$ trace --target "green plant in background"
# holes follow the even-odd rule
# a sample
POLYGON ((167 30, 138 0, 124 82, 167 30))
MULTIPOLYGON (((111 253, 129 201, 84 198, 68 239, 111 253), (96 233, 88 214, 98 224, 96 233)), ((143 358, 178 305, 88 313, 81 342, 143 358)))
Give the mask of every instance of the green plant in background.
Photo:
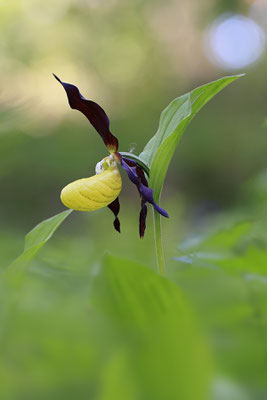
MULTIPOLYGON (((62 244, 55 239, 51 245, 54 249, 42 264, 36 263, 25 273, 30 263, 64 220, 73 212, 69 209, 42 222, 26 235, 24 252, 5 271, 0 290, 2 309, 0 314, 2 330, 0 336, 3 355, 0 368, 3 384, 0 390, 0 396, 7 399, 36 398, 41 392, 43 399, 91 398, 97 400, 143 400, 152 399, 215 400, 260 399, 266 384, 262 366, 265 359, 266 313, 264 309, 266 302, 266 250, 261 242, 256 246, 254 240, 264 236, 263 212, 259 211, 262 227, 251 222, 253 214, 250 210, 237 225, 230 220, 228 229, 219 230, 217 221, 215 233, 180 243, 175 259, 168 261, 168 279, 137 262, 108 254, 89 264, 87 238, 65 238, 62 244), (66 251, 66 258, 83 254, 83 266, 70 269, 58 267, 52 256, 66 251), (187 301, 187 297, 200 316, 199 322, 187 301), (72 247, 75 241, 80 241, 77 252, 72 255, 72 247), (216 364, 214 374, 210 351, 216 364), (17 364, 21 371, 18 379, 17 364)), ((97 175, 84 180, 92 182, 98 196, 101 175, 107 179, 116 200, 121 186, 116 184, 118 164, 129 163, 125 169, 140 191, 140 181, 136 180, 137 171, 142 170, 153 197, 156 251, 158 262, 158 273, 166 273, 161 239, 160 198, 168 167, 176 147, 189 122, 202 106, 225 86, 240 76, 232 76, 204 85, 173 101, 162 113, 158 130, 139 155, 117 151, 116 141, 111 155, 97 165, 97 175)), ((76 203, 75 189, 81 184, 74 181, 71 185, 70 201, 76 203)), ((257 209, 265 207, 265 197, 260 197, 257 209)), ((93 209, 91 200, 86 197, 86 208, 93 209)), ((141 187, 141 193, 146 201, 146 189, 141 187)), ((62 201, 68 202, 69 198, 65 196, 63 188, 62 201)), ((115 229, 119 225, 115 212, 115 229)), ((79 101, 88 101, 79 97, 79 101)))
MULTIPOLYGON (((147 202, 153 205, 154 213, 154 224, 155 244, 158 270, 160 274, 165 274, 165 265, 161 234, 161 215, 168 217, 167 212, 158 205, 167 170, 175 150, 186 128, 194 116, 206 103, 226 86, 243 75, 226 77, 199 87, 188 93, 173 100, 161 115, 158 130, 146 145, 139 156, 126 152, 118 152, 118 139, 109 131, 109 120, 103 109, 97 104, 84 98, 75 86, 61 81, 57 76, 55 76, 65 89, 71 107, 80 111, 85 115, 100 135, 111 155, 103 159, 96 167, 97 175, 93 178, 82 179, 72 183, 63 189, 61 197, 64 204, 71 209, 89 211, 107 206, 111 209, 115 216, 114 225, 115 229, 120 231, 120 224, 118 219, 119 207, 118 195, 122 186, 115 181, 114 187, 114 176, 118 175, 117 163, 125 169, 130 179, 137 187, 141 200, 141 210, 139 220, 139 228, 140 238, 144 235, 146 226, 147 202), (100 182, 104 172, 113 171, 105 181, 100 182), (104 191, 110 191, 109 196, 104 191)), ((46 242, 56 229, 71 212, 64 212, 38 225, 26 238, 33 237, 34 246, 30 247, 26 244, 23 259, 27 256, 31 258, 35 256, 44 243, 43 236, 43 230, 51 229, 51 233, 46 236, 46 242)), ((17 259, 14 264, 19 264, 17 259)))
MULTIPOLYGON (((93 178, 84 179, 74 182, 63 189, 61 196, 62 202, 72 209, 88 211, 108 206, 115 215, 114 226, 116 230, 120 231, 120 224, 118 219, 119 207, 118 196, 121 186, 114 189, 114 173, 110 174, 107 181, 98 182, 104 172, 111 170, 116 171, 115 175, 119 174, 116 166, 117 162, 125 169, 130 179, 137 187, 141 200, 141 210, 139 220, 139 233, 142 238, 146 227, 147 201, 154 206, 154 226, 155 242, 158 270, 160 274, 165 274, 165 265, 161 234, 161 220, 160 215, 167 217, 167 212, 158 205, 169 164, 176 148, 186 128, 194 116, 206 103, 226 86, 243 75, 234 75, 236 76, 225 77, 213 82, 203 85, 184 95, 173 100, 161 114, 158 131, 148 142, 139 156, 126 152, 118 152, 118 139, 109 131, 109 120, 103 109, 97 104, 84 98, 75 86, 61 81, 57 76, 55 76, 65 89, 71 108, 81 111, 88 119, 100 135, 111 155, 103 159, 96 167, 97 175, 93 178), (111 198, 106 195, 107 190, 111 191, 111 198)), ((12 265, 19 265, 20 261, 31 260, 43 245, 71 212, 64 212, 41 223, 27 235, 24 252, 12 265)))

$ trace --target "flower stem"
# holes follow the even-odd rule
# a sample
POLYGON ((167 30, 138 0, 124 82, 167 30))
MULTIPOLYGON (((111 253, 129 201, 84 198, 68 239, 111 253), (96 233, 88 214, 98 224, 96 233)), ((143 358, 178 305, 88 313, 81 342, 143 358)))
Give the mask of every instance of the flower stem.
POLYGON ((165 263, 163 249, 161 234, 161 215, 154 209, 153 208, 154 224, 154 230, 155 246, 157 262, 157 267, 159 274, 164 275, 165 275, 165 263))

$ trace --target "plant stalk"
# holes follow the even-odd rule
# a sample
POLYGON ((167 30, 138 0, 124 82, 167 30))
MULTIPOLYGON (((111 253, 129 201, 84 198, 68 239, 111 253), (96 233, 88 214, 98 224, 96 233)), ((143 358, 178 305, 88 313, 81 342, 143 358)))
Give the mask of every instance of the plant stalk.
POLYGON ((163 248, 162 242, 161 231, 161 215, 154 209, 153 208, 154 224, 154 230, 155 246, 157 262, 157 268, 160 275, 165 275, 165 264, 163 248))

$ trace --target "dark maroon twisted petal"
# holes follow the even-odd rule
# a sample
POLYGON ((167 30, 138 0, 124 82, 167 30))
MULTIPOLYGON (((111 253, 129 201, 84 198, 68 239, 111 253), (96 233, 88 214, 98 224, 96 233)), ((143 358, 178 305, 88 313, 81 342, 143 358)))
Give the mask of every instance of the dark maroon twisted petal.
POLYGON ((142 199, 141 202, 141 209, 139 217, 139 233, 141 239, 144 235, 146 227, 146 226, 147 208, 146 203, 144 199, 142 199))
POLYGON ((104 110, 96 103, 90 100, 85 99, 81 94, 76 86, 68 83, 63 82, 54 74, 53 74, 55 78, 59 81, 65 90, 67 95, 70 107, 79 111, 83 113, 99 134, 102 138, 106 146, 110 152, 115 152, 118 148, 118 141, 116 137, 110 132, 109 127, 110 123, 108 118, 104 110))
POLYGON ((136 167, 136 172, 139 177, 140 177, 142 184, 148 187, 148 183, 143 170, 142 169, 138 164, 136 167))
POLYGON ((126 171, 131 181, 136 185, 140 195, 141 199, 141 209, 139 219, 139 231, 140 237, 143 237, 146 228, 146 224, 147 208, 146 203, 148 202, 153 205, 157 212, 158 212, 163 216, 168 218, 169 217, 168 213, 155 202, 153 198, 153 189, 148 187, 147 181, 141 168, 133 161, 128 159, 120 156, 121 165, 126 171))
POLYGON ((120 208, 119 198, 117 197, 113 202, 108 205, 109 208, 113 213, 115 217, 113 224, 115 229, 120 233, 120 222, 118 218, 118 216, 120 208))

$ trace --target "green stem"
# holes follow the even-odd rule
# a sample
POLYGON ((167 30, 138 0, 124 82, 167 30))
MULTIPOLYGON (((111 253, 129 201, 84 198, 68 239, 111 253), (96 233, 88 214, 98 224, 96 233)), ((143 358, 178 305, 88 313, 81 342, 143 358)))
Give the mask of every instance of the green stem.
POLYGON ((153 212, 154 218, 154 228, 155 246, 157 262, 157 266, 159 274, 164 275, 165 275, 165 263, 163 249, 161 234, 161 216, 154 208, 153 212))

